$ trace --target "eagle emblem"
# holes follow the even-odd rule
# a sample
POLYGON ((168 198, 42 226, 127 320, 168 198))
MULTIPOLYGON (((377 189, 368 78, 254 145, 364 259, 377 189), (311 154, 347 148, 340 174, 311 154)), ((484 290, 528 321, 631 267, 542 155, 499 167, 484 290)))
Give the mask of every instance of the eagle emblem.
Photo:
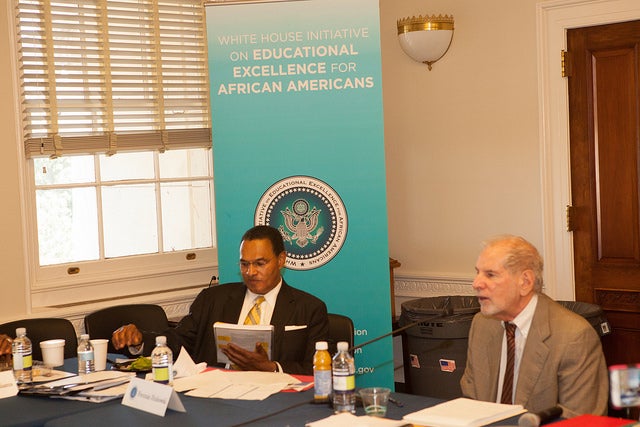
POLYGON ((320 227, 313 233, 318 225, 318 217, 321 211, 315 207, 311 208, 308 202, 302 198, 294 201, 291 210, 288 206, 283 210, 281 210, 286 228, 282 225, 279 226, 279 230, 283 237, 283 239, 289 243, 295 243, 301 248, 305 247, 310 243, 315 244, 324 231, 324 227, 320 227))

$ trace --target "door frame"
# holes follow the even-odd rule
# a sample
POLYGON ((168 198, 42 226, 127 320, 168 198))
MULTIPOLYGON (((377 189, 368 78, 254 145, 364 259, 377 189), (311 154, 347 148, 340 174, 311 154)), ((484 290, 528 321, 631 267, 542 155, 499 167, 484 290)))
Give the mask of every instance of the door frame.
POLYGON ((575 300, 575 288, 572 233, 566 231, 566 206, 571 203, 570 178, 568 86, 567 78, 561 77, 561 67, 560 52, 566 49, 566 33, 568 29, 621 22, 640 19, 640 2, 636 0, 553 0, 538 2, 536 6, 539 103, 541 174, 543 225, 543 251, 545 262, 545 293, 557 300, 575 300))

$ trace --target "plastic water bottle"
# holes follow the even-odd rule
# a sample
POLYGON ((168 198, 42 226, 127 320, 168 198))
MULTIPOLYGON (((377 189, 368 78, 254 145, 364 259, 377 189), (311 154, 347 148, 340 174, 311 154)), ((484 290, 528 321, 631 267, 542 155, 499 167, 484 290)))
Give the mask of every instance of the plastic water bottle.
POLYGON ((95 372, 94 355, 94 350, 92 345, 90 342, 88 334, 81 334, 78 348, 77 352, 78 366, 78 374, 81 375, 90 373, 95 372))
POLYGON ((30 340, 26 335, 26 328, 22 327, 16 328, 16 337, 13 341, 12 346, 13 368, 15 378, 18 383, 30 383, 32 380, 32 344, 30 340))
POLYGON ((151 354, 153 381, 164 384, 172 385, 173 381, 173 355, 171 349, 166 344, 166 336, 156 336, 156 345, 151 354))
POLYGON ((337 352, 332 361, 333 395, 332 401, 334 413, 347 412, 355 413, 356 396, 355 391, 355 363, 353 358, 348 351, 349 346, 347 342, 342 341, 337 343, 337 352))
POLYGON ((328 402, 332 389, 332 360, 328 350, 328 345, 326 341, 320 341, 315 344, 316 351, 313 358, 314 390, 314 401, 319 403, 324 402, 328 402))

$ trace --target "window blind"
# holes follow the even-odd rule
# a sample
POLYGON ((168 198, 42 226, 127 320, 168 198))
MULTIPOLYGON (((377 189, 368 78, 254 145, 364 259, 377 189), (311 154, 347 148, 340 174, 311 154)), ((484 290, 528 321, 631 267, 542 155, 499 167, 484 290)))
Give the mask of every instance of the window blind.
POLYGON ((174 148, 211 147, 205 18, 202 0, 15 0, 25 153, 29 157, 45 155, 54 157, 71 153, 114 153, 120 150, 163 150, 174 148))

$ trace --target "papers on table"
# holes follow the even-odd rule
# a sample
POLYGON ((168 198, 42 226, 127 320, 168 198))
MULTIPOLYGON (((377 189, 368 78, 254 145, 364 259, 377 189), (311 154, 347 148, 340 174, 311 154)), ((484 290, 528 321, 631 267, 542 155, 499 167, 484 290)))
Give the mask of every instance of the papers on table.
POLYGON ((18 394, 18 389, 17 384, 15 380, 14 374, 12 370, 5 371, 0 371, 0 398, 12 397, 18 394))
POLYGON ((74 374, 63 371, 57 370, 51 370, 43 375, 34 375, 31 381, 35 383, 44 382, 49 382, 54 381, 72 376, 76 375, 74 374))
POLYGON ((77 384, 80 385, 89 384, 93 384, 97 385, 97 383, 109 380, 130 378, 135 376, 135 373, 122 372, 118 371, 99 371, 81 375, 73 375, 62 379, 41 384, 41 386, 53 388, 61 386, 65 386, 77 384))
POLYGON ((34 385, 20 390, 21 394, 29 395, 44 396, 55 398, 62 398, 72 400, 79 400, 99 403, 119 398, 123 396, 127 386, 132 377, 135 377, 135 373, 131 373, 115 371, 100 371, 81 375, 74 375, 58 380, 34 385))
POLYGON ((67 400, 72 400, 85 401, 95 403, 100 403, 122 398, 124 395, 131 380, 131 378, 127 378, 126 380, 119 381, 116 383, 112 384, 107 388, 103 389, 99 388, 90 389, 86 391, 82 391, 75 394, 63 396, 51 396, 55 398, 63 398, 67 400))
POLYGON ((420 425, 434 425, 440 427, 478 427, 523 413, 526 410, 520 405, 511 405, 494 403, 463 398, 457 398, 404 416, 403 420, 420 425))
POLYGON ((197 397, 249 400, 262 400, 290 386, 299 382, 296 378, 284 373, 268 372, 244 371, 239 372, 222 370, 212 370, 192 376, 174 380, 174 389, 179 392, 187 391, 186 395, 197 397))
POLYGON ((405 420, 396 420, 367 416, 357 416, 350 413, 340 413, 311 423, 307 423, 305 427, 342 427, 346 426, 353 427, 399 427, 408 425, 405 420))
POLYGON ((198 374, 206 369, 207 365, 205 361, 198 364, 196 364, 185 349, 186 348, 182 347, 181 348, 179 355, 173 365, 174 379, 177 378, 186 377, 198 374))

